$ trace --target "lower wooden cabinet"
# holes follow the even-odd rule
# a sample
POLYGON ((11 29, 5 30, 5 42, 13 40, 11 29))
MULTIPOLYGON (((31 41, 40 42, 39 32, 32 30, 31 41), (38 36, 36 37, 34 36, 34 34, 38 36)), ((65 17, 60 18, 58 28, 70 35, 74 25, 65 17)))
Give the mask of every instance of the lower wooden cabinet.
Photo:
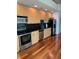
POLYGON ((19 43, 19 39, 17 35, 17 52, 19 52, 20 48, 19 43))
POLYGON ((32 45, 38 42, 39 40, 39 31, 35 31, 31 33, 31 35, 32 45))
POLYGON ((48 29, 44 29, 44 38, 46 38, 50 36, 51 36, 51 28, 46 28, 48 29))

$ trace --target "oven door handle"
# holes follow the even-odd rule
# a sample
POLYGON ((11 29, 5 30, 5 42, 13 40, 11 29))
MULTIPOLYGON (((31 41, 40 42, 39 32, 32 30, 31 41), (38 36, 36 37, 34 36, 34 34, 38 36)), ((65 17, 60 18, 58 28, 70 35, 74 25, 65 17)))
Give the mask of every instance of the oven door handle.
POLYGON ((22 36, 27 35, 32 33, 27 33, 25 34, 19 35, 17 36, 22 36))

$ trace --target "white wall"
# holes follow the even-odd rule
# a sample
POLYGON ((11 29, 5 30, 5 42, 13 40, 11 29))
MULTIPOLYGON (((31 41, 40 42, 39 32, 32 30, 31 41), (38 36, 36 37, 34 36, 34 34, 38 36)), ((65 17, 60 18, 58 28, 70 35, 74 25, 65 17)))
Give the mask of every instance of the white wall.
POLYGON ((53 17, 54 17, 55 20, 56 18, 56 34, 60 34, 61 32, 61 13, 59 12, 55 12, 53 17))

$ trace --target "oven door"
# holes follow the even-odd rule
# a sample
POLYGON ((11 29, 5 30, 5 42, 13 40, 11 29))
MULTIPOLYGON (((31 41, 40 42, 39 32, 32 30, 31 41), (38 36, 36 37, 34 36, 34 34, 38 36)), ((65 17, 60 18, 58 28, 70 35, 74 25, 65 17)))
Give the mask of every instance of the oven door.
POLYGON ((31 38, 31 33, 27 33, 27 34, 20 35, 20 48, 23 49, 30 47, 32 45, 31 38))

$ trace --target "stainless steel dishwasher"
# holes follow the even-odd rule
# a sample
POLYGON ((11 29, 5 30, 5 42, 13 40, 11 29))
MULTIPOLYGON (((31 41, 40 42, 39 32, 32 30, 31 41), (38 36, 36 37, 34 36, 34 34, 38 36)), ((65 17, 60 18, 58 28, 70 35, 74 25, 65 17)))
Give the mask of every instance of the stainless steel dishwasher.
POLYGON ((44 30, 39 30, 39 41, 42 41, 44 37, 44 30))
POLYGON ((39 36, 39 41, 42 41, 44 36, 44 20, 40 20, 40 25, 39 36))

